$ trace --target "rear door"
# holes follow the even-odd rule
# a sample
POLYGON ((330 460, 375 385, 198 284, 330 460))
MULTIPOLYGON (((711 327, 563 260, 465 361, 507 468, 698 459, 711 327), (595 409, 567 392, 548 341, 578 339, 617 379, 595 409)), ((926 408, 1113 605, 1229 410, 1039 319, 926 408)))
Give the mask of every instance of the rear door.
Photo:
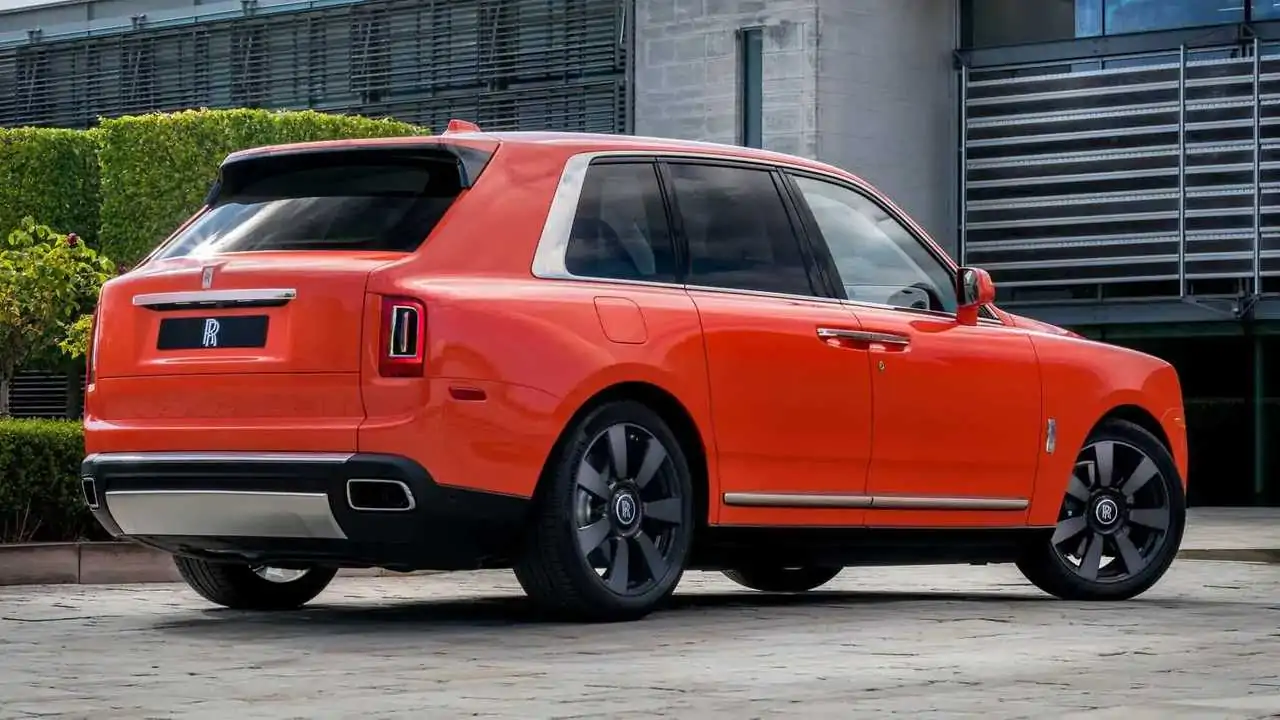
POLYGON ((665 165, 688 258, 686 285, 701 319, 707 359, 722 506, 720 524, 860 524, 871 441, 870 381, 867 349, 845 340, 859 324, 837 300, 825 296, 814 276, 814 263, 797 234, 797 221, 780 190, 780 177, 766 167, 674 160, 665 165))
POLYGON ((319 437, 324 445, 354 449, 357 426, 363 418, 360 374, 367 277, 376 269, 410 257, 476 176, 447 145, 286 149, 229 159, 202 210, 137 269, 108 283, 102 294, 91 368, 93 381, 86 399, 88 420, 122 432, 200 426, 213 433, 266 427, 274 437, 293 429, 319 437))

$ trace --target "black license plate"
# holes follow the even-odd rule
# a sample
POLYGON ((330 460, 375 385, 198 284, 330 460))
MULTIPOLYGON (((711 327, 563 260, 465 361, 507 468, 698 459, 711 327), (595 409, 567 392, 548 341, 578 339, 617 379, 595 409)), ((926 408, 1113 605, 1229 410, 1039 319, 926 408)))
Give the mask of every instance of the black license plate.
POLYGON ((161 321, 157 342, 157 350, 196 350, 230 348, 260 348, 265 346, 268 332, 268 315, 254 316, 239 316, 168 318, 161 321))

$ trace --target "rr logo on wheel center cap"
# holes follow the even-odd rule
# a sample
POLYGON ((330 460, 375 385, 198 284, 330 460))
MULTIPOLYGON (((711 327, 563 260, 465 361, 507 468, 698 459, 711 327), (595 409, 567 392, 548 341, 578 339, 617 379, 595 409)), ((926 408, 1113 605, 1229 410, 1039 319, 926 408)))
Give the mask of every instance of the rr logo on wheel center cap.
POLYGON ((1119 513, 1119 508, 1115 501, 1109 498, 1103 498, 1096 503, 1094 509, 1094 516, 1098 523, 1105 526, 1109 526, 1117 521, 1119 513))
POLYGON ((636 499, 629 493, 624 492, 617 495, 614 500, 614 513, 619 522, 624 526, 628 526, 635 522, 638 513, 638 509, 636 499))

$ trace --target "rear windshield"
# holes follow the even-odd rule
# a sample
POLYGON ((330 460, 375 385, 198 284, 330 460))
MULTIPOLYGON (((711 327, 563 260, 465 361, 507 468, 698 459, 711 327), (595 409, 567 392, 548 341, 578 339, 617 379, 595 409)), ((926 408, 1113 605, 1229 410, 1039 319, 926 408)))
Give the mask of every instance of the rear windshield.
POLYGON ((461 190, 462 177, 456 162, 438 156, 379 153, 331 153, 276 156, 243 161, 227 166, 211 194, 210 207, 155 254, 156 259, 257 251, 366 250, 412 252, 422 244, 461 190))

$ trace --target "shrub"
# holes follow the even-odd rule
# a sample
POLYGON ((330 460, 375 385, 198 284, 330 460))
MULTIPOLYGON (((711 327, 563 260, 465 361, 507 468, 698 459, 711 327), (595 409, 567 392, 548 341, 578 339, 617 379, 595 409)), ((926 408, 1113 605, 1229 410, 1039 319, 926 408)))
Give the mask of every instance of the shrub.
POLYGON ((84 504, 79 482, 81 462, 85 454, 81 424, 73 421, 0 419, 0 543, 43 541, 70 541, 86 539, 108 539, 84 504))
POLYGON ((36 217, 59 232, 77 234, 92 244, 97 238, 99 224, 98 162, 95 132, 41 128, 0 129, 0 241, 20 227, 23 217, 36 217))
POLYGON ((199 110, 104 119, 96 131, 100 140, 101 190, 101 237, 104 253, 129 266, 141 259, 200 207, 224 158, 233 151, 268 145, 319 140, 424 134, 425 130, 399 121, 326 114, 312 111, 290 112, 242 109, 236 110, 199 110))
POLYGON ((86 337, 84 317, 91 312, 102 285, 115 270, 114 264, 83 243, 74 235, 61 235, 26 218, 22 227, 12 232, 0 245, 0 417, 7 417, 9 388, 18 368, 29 362, 53 359, 59 350, 73 357, 84 354, 86 337))

